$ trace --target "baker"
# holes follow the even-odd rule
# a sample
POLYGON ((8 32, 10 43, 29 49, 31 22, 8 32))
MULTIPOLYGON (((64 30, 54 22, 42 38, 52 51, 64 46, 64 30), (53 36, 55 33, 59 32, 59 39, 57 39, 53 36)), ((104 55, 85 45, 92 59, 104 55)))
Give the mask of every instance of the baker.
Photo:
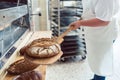
POLYGON ((88 62, 91 69, 94 73, 95 74, 93 79, 91 80, 105 80, 106 76, 111 75, 113 72, 113 43, 116 38, 117 38, 118 30, 118 25, 117 21, 118 21, 116 16, 119 10, 119 0, 82 0, 83 6, 83 11, 82 20, 79 20, 71 23, 69 26, 73 27, 73 31, 74 30, 80 27, 83 28, 84 28, 85 34, 85 40, 86 44, 87 56, 88 62))

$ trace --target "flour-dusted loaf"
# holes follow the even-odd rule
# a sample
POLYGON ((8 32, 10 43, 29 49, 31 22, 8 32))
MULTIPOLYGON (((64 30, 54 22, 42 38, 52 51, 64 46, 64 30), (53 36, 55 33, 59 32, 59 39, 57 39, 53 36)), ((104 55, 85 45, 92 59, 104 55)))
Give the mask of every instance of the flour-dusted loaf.
POLYGON ((55 38, 39 38, 41 39, 37 39, 33 41, 29 44, 28 45, 27 44, 28 48, 26 48, 26 54, 29 56, 37 58, 45 58, 54 56, 58 54, 61 50, 60 45, 57 43, 55 38))
POLYGON ((7 70, 9 72, 7 73, 13 74, 17 74, 15 75, 19 74, 29 71, 30 71, 38 67, 40 65, 35 63, 34 63, 28 60, 23 59, 19 59, 21 60, 18 60, 13 63, 9 66, 7 70))
POLYGON ((36 71, 30 71, 23 73, 15 77, 13 80, 42 80, 42 76, 40 72, 36 71))

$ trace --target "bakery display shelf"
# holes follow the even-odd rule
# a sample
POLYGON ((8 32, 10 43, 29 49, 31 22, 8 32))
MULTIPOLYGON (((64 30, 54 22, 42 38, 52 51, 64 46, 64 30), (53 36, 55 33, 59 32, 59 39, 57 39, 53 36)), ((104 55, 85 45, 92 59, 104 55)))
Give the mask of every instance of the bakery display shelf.
MULTIPOLYGON (((39 71, 42 75, 42 80, 45 80, 46 71, 47 65, 40 65, 35 69, 33 70, 35 71, 39 71)), ((4 79, 3 77, 0 79, 5 80, 12 80, 17 76, 19 75, 15 75, 7 73, 5 74, 4 75, 4 79)), ((15 61, 22 59, 24 59, 24 57, 22 56, 17 56, 15 61)))
MULTIPOLYGON (((11 80, 15 77, 18 75, 14 75, 14 76, 7 73, 5 69, 7 69, 8 66, 12 63, 16 61, 24 58, 24 57, 19 55, 19 52, 20 48, 26 45, 30 42, 36 39, 41 38, 50 38, 52 33, 51 31, 35 31, 37 32, 32 32, 28 34, 25 36, 24 37, 22 40, 21 38, 22 42, 21 43, 17 48, 14 53, 13 55, 12 53, 12 55, 6 63, 4 67, 0 70, 0 74, 1 80, 11 80)), ((49 66, 49 64, 52 64, 58 60, 62 54, 62 51, 61 53, 53 57, 44 59, 34 59, 30 57, 29 59, 33 62, 36 63, 40 64, 39 67, 38 67, 35 69, 33 69, 42 73, 42 80, 45 80, 46 74, 47 66, 49 66)), ((27 58, 29 57, 27 56, 26 56, 27 58)))
MULTIPOLYGON (((61 51, 58 55, 48 58, 37 59, 29 57, 30 56, 25 56, 25 58, 26 58, 30 60, 32 62, 38 64, 40 64, 38 67, 33 70, 33 71, 37 71, 41 73, 42 75, 42 80, 45 80, 46 74, 47 65, 48 67, 49 65, 54 63, 55 62, 61 57, 62 53, 61 51)), ((17 76, 19 75, 17 75, 7 74, 5 78, 3 79, 6 80, 12 80, 17 76)), ((24 57, 21 57, 23 56, 19 57, 21 56, 17 57, 16 61, 19 60, 24 59, 24 57)))
MULTIPOLYGON (((35 71, 39 71, 42 75, 42 80, 45 80, 46 70, 47 66, 45 65, 40 65, 39 67, 35 69, 35 71)), ((4 80, 12 80, 18 75, 15 76, 7 74, 7 75, 4 80)))

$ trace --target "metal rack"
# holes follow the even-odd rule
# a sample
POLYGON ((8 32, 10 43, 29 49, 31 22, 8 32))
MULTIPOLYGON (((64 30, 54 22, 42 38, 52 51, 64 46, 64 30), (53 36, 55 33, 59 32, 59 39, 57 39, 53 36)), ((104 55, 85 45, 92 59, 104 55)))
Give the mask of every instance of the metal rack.
POLYGON ((59 0, 49 0, 48 3, 48 8, 49 12, 48 10, 49 14, 50 26, 51 31, 52 29, 53 34, 51 35, 55 36, 59 36, 60 34, 60 15, 59 17, 60 13, 59 11, 60 7, 59 0), (57 13, 59 14, 55 14, 54 11, 55 11, 54 8, 58 8, 58 9, 57 13), (55 23, 54 18, 55 17, 53 17, 54 15, 57 19, 55 23))
MULTIPOLYGON (((82 7, 82 1, 80 0, 49 0, 49 12, 50 26, 53 33, 53 36, 58 36, 68 28, 68 26, 70 23, 75 21, 81 19, 82 11, 83 10, 82 7)), ((77 59, 82 60, 86 58, 86 49, 84 36, 83 32, 85 31, 81 28, 70 32, 67 36, 64 37, 64 41, 61 45, 61 48, 63 52, 63 55, 61 59, 59 60, 63 61, 70 60, 75 60, 77 59)))

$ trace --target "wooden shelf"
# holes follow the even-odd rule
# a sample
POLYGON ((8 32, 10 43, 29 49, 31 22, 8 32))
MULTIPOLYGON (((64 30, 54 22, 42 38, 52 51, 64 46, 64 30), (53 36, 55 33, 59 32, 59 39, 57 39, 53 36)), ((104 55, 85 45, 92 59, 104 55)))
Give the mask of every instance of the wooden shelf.
MULTIPOLYGON (((18 59, 22 59, 25 57, 17 55, 20 53, 18 53, 19 49, 25 45, 26 45, 26 41, 28 43, 34 40, 34 39, 43 38, 43 37, 46 38, 50 38, 52 33, 51 31, 36 31, 38 32, 34 32, 30 35, 32 36, 28 36, 30 37, 29 39, 26 35, 25 39, 26 38, 22 43, 21 41, 22 46, 21 44, 17 49, 17 51, 15 51, 15 53, 9 58, 11 59, 7 61, 10 61, 5 64, 7 65, 2 68, 4 70, 0 70, 0 80, 11 80, 16 76, 7 74, 6 70, 5 70, 9 65, 15 61, 20 60, 18 59)), ((42 73, 42 80, 45 80, 46 74, 46 69, 49 63, 50 65, 51 64, 55 62, 59 57, 60 59, 60 56, 63 54, 61 54, 58 56, 53 58, 57 58, 56 60, 50 59, 48 59, 52 61, 50 63, 48 61, 48 64, 41 64, 41 65, 34 70, 39 71, 42 73)))
MULTIPOLYGON (((47 65, 40 65, 39 67, 35 69, 35 71, 39 71, 42 75, 42 80, 45 80, 46 75, 45 77, 46 73, 46 71, 47 65)), ((15 76, 16 78, 17 74, 16 76, 11 75, 7 74, 4 80, 13 80, 15 76)))

